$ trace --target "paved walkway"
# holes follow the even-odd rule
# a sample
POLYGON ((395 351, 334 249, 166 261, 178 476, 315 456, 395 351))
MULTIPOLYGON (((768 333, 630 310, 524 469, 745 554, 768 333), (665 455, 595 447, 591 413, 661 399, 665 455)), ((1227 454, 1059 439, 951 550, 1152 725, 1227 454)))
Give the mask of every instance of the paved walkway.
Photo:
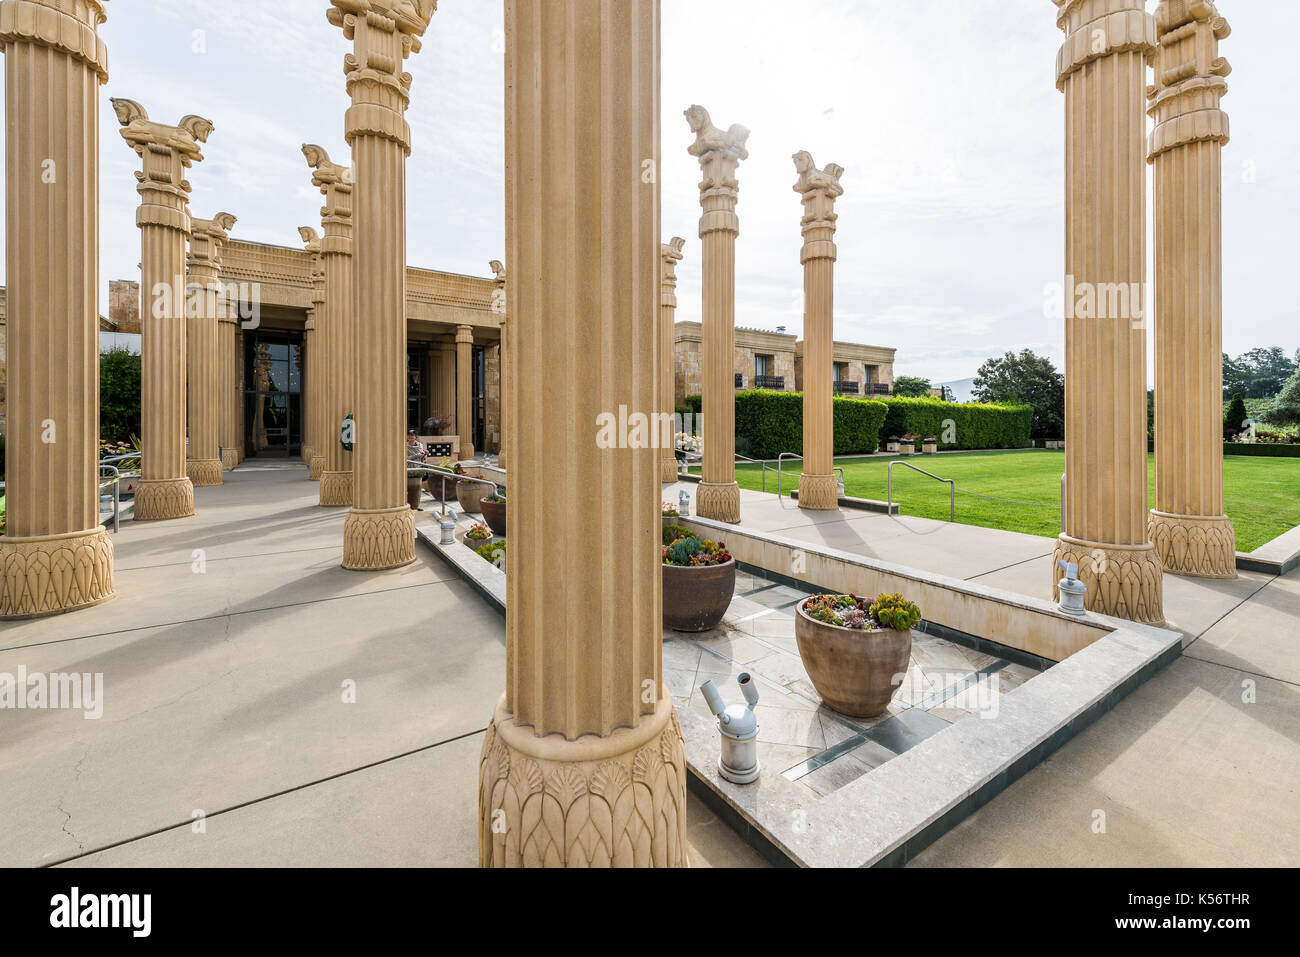
MULTIPOLYGON (((77 865, 473 866, 477 861, 476 786, 482 734, 505 680, 503 619, 425 549, 409 568, 370 575, 341 570, 343 510, 321 510, 304 466, 275 460, 247 463, 220 488, 197 490, 197 519, 157 524, 125 522, 115 539, 118 599, 97 608, 41 621, 0 624, 0 673, 103 673, 103 718, 88 721, 81 711, 3 711, 0 717, 0 866, 70 863, 77 865)), ((757 863, 757 857, 701 805, 688 807, 694 863, 757 863)))
MULTIPOLYGON (((1171 625, 1184 633, 1184 655, 1091 727, 919 856, 917 866, 1149 866, 1300 865, 1300 570, 1280 578, 1245 571, 1232 583, 1164 576, 1165 611, 1171 625)), ((743 525, 1042 598, 1050 598, 1052 539, 907 517, 852 511, 805 514, 793 501, 742 490, 743 525)), ((676 502, 679 489, 696 492, 686 483, 663 497, 676 502)))

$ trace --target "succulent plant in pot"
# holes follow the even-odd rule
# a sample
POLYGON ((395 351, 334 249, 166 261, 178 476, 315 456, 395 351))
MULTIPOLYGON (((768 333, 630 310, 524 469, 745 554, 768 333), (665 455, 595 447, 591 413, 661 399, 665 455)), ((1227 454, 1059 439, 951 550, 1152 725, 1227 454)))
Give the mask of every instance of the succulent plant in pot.
POLYGON ((456 483, 456 497, 463 513, 481 513, 481 499, 490 494, 489 485, 485 482, 473 479, 459 462, 452 466, 453 473, 464 477, 456 483))
POLYGON ((466 541, 473 544, 475 548, 482 544, 491 540, 493 536, 492 530, 485 523, 480 522, 475 524, 465 535, 466 541))
POLYGON ((734 596, 736 563, 724 544, 701 539, 682 527, 669 526, 664 529, 664 543, 662 552, 663 574, 663 614, 665 626, 677 631, 698 632, 710 630, 720 623, 734 596))
POLYGON ((505 537, 507 533, 507 513, 506 490, 498 485, 495 492, 480 499, 479 503, 484 520, 496 534, 505 537))
POLYGON ((898 594, 883 594, 873 601, 852 595, 819 594, 811 597, 796 607, 796 638, 801 659, 812 683, 828 707, 852 717, 873 717, 885 711, 909 669, 913 627, 922 619, 919 607, 898 594))
POLYGON ((412 510, 421 510, 421 499, 423 488, 423 479, 425 472, 421 469, 413 469, 407 468, 407 488, 408 504, 412 510))

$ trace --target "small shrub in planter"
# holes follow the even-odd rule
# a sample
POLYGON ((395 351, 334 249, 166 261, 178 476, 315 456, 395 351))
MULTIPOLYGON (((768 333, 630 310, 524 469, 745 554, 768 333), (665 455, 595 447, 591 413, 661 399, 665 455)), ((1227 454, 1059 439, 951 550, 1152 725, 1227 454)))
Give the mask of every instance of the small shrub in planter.
POLYGON ((670 526, 664 530, 665 545, 662 552, 664 625, 674 630, 688 632, 702 632, 717 627, 734 597, 735 581, 735 561, 723 544, 700 539, 683 529, 670 526), (669 542, 669 532, 686 532, 669 542))
POLYGON ((874 602, 851 595, 823 595, 813 596, 797 607, 796 636, 801 659, 816 690, 830 708, 852 717, 873 717, 885 711, 908 671, 912 642, 912 628, 922 619, 919 607, 897 594, 880 595, 874 602))
POLYGON ((484 519, 496 534, 505 537, 507 533, 507 506, 505 489, 498 487, 495 493, 481 498, 479 503, 484 519))
POLYGON ((922 448, 923 454, 932 455, 937 454, 937 437, 931 437, 923 440, 922 448))
POLYGON ((407 469, 407 488, 408 504, 412 510, 420 510, 424 471, 419 470, 407 469))
POLYGON ((894 436, 889 438, 886 445, 887 452, 895 454, 899 453, 901 440, 898 436, 894 436))
POLYGON ((481 557, 488 561, 498 568, 504 571, 506 560, 506 542, 503 541, 487 545, 484 545, 476 549, 476 553, 481 557))
POLYGON ((665 525, 663 528, 663 546, 668 547, 680 539, 692 537, 693 533, 689 530, 681 526, 673 525, 665 525))
POLYGON ((665 519, 680 518, 679 507, 665 501, 662 505, 662 517, 665 519))
POLYGON ((490 541, 493 536, 492 530, 485 523, 480 522, 475 524, 465 535, 466 541, 482 543, 490 541))

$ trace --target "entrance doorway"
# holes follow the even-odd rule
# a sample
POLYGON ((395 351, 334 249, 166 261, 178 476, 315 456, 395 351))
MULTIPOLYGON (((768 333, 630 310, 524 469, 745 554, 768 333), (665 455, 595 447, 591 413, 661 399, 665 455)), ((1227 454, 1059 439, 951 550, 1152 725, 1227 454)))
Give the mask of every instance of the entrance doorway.
POLYGON ((245 335, 245 383, 249 386, 245 393, 245 452, 247 456, 289 457, 300 454, 302 437, 303 346, 301 333, 290 331, 260 331, 245 335))

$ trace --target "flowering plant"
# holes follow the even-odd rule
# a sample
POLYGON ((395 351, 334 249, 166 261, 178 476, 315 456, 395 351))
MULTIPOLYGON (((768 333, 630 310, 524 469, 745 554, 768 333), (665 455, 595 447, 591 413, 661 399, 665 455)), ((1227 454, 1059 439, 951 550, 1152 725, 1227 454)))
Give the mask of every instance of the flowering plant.
POLYGON ((662 505, 662 517, 679 517, 679 511, 678 507, 665 501, 662 505))
POLYGON ((493 536, 493 532, 483 523, 481 522, 476 524, 467 532, 465 537, 470 541, 484 542, 490 540, 493 536))

